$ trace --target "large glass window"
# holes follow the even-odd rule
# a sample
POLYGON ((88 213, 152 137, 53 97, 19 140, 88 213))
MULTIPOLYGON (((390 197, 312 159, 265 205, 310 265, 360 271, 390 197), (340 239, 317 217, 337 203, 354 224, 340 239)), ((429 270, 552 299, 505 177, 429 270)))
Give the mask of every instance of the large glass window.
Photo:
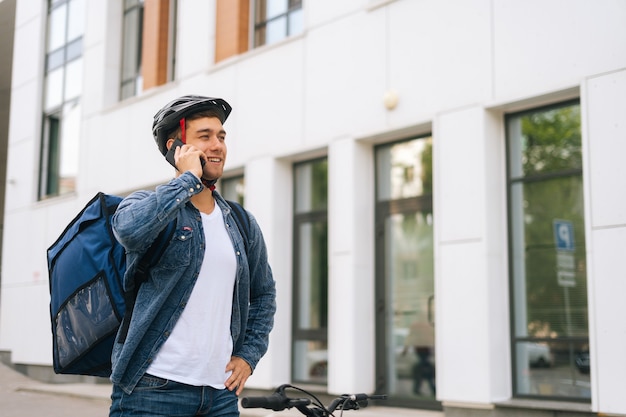
POLYGON ((254 0, 254 47, 270 44, 290 36, 303 32, 303 23, 302 0, 254 0))
POLYGON ((142 89, 143 81, 141 71, 142 45, 143 23, 144 7, 143 0, 124 0, 123 30, 122 55, 121 90, 121 99, 132 97, 140 93, 142 89))
POLYGON ((427 136, 376 147, 376 304, 379 308, 376 319, 377 347, 377 391, 387 393, 393 403, 438 407, 436 400, 435 343, 434 247, 432 197, 432 138, 427 136))
POLYGON ((295 199, 294 234, 294 259, 293 350, 293 380, 297 382, 327 383, 328 274, 327 183, 327 158, 297 164, 294 168, 295 199))
POLYGON ((124 0, 122 43, 120 95, 121 100, 138 95, 143 91, 166 83, 174 78, 175 69, 177 0, 164 0, 144 2, 144 0, 124 0))
POLYGON ((81 114, 80 97, 82 90, 82 49, 85 15, 85 0, 51 0, 48 5, 45 81, 44 98, 44 119, 40 163, 40 178, 39 199, 75 191, 79 157, 78 152, 81 114))
POLYGON ((508 115, 507 122, 511 272, 512 277, 514 390, 516 396, 561 398, 571 400, 590 400, 590 395, 587 292, 580 114, 580 106, 577 101, 544 108, 508 115))

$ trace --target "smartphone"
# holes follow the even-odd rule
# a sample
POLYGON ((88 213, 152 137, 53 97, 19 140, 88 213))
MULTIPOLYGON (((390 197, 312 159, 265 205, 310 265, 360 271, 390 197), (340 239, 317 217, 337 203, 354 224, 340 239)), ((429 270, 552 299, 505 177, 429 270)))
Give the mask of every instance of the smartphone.
POLYGON ((181 147, 183 146, 183 142, 179 139, 175 139, 174 143, 172 145, 168 151, 165 156, 166 160, 174 167, 176 168, 174 157, 174 154, 177 147, 181 147))
MULTIPOLYGON (((175 151, 177 147, 181 147, 185 144, 179 139, 175 139, 175 140, 165 156, 166 160, 174 167, 176 168, 174 157, 175 151)), ((200 161, 203 168, 205 164, 205 163, 204 159, 200 158, 200 161)))

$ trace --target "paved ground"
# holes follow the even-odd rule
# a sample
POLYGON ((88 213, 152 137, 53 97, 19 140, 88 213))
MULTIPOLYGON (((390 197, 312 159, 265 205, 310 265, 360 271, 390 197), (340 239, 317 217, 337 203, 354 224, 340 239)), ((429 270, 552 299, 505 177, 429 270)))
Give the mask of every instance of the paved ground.
POLYGON ((60 386, 45 384, 32 380, 0 363, 0 417, 32 417, 36 416, 55 417, 107 417, 110 402, 108 398, 110 387, 95 384, 87 389, 80 384, 71 384, 60 386), (61 396, 54 388, 63 388, 61 396))
MULTIPOLYGON (((0 417, 33 417, 37 416, 52 417, 107 417, 110 403, 109 399, 111 388, 105 384, 47 384, 36 381, 25 376, 0 363, 0 417)), ((378 407, 371 407, 356 411, 348 411, 342 415, 346 417, 443 417, 443 413, 439 412, 412 410, 398 408, 378 407)), ((241 417, 303 417, 296 409, 277 412, 261 409, 241 409, 241 417)))

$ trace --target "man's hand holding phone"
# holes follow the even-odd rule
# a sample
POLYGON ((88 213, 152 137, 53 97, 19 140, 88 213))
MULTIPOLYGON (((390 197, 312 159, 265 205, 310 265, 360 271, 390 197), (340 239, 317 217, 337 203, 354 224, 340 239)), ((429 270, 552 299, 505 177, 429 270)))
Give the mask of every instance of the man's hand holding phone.
POLYGON ((180 172, 192 171, 198 178, 202 178, 205 161, 205 157, 203 153, 195 147, 183 144, 183 143, 180 139, 176 139, 172 144, 165 157, 168 162, 180 172))

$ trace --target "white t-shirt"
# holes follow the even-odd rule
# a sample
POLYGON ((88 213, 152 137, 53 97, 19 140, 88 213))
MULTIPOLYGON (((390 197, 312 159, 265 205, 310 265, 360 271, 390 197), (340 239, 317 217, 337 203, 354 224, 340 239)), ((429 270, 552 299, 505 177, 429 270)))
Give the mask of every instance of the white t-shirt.
POLYGON ((181 383, 197 386, 211 386, 217 389, 225 388, 224 383, 231 373, 224 370, 231 358, 233 345, 230 329, 234 286, 237 264, 233 246, 225 226, 221 210, 216 203, 213 212, 209 215, 201 213, 206 244, 205 254, 197 281, 193 289, 189 300, 171 334, 159 351, 155 359, 147 370, 149 374, 181 383))

